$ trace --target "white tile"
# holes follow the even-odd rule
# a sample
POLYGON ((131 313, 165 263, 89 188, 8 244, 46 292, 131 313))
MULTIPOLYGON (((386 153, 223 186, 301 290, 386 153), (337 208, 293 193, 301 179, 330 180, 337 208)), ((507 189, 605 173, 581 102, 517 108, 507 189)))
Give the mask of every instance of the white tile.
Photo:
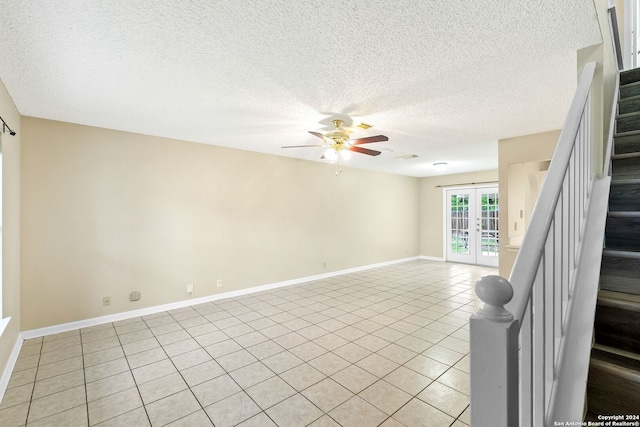
POLYGON ((473 288, 476 277, 496 270, 428 261, 414 261, 244 296, 106 324, 25 341, 0 408, 0 424, 24 425, 29 407, 28 392, 33 387, 31 415, 34 425, 87 423, 109 426, 130 425, 150 426, 147 412, 154 424, 178 426, 195 425, 211 426, 211 416, 221 425, 260 426, 302 426, 323 427, 367 425, 390 427, 433 425, 469 425, 469 316, 479 307, 473 288), (84 403, 84 388, 91 402, 84 403), (70 395, 77 388, 77 399, 70 395))
POLYGON ((273 377, 246 389, 247 394, 264 410, 288 398, 296 393, 296 390, 289 385, 279 377, 273 377))
POLYGON ((306 389, 302 393, 305 397, 326 413, 330 411, 345 401, 353 396, 353 393, 330 378, 326 378, 318 383, 306 389))
POLYGON ((205 410, 216 427, 234 426, 248 419, 261 412, 261 410, 245 392, 240 392, 219 402, 205 408, 205 410))
POLYGON ((329 413, 330 416, 339 422, 342 427, 357 427, 365 425, 377 426, 378 425, 387 418, 387 415, 360 397, 358 396, 354 396, 329 413))
POLYGON ((273 421, 280 427, 301 427, 309 424, 322 416, 323 412, 300 394, 297 394, 270 408, 266 412, 273 421))
POLYGON ((146 405, 147 412, 151 421, 151 425, 164 425, 197 411, 201 408, 198 402, 193 395, 190 390, 185 390, 169 396, 146 405))
POLYGON ((247 388, 252 386, 274 376, 274 372, 268 368, 261 362, 257 362, 243 367, 228 374, 243 388, 247 388))

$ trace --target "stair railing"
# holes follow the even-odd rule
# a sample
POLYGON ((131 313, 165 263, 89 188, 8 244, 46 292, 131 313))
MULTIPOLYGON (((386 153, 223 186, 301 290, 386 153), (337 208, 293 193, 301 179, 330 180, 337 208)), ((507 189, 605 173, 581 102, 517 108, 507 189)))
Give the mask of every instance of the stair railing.
MULTIPOLYGON (((476 293, 484 304, 470 319, 471 381, 471 423, 474 427, 495 426, 534 426, 553 425, 553 416, 576 416, 558 421, 582 420, 581 410, 585 394, 576 389, 567 393, 576 396, 579 402, 568 403, 559 390, 568 388, 560 372, 573 362, 570 342, 567 338, 569 330, 578 327, 572 325, 571 317, 580 314, 580 308, 574 306, 580 286, 576 286, 577 280, 584 280, 580 273, 585 267, 582 252, 588 244, 585 234, 591 199, 600 199, 605 186, 599 185, 597 197, 592 197, 595 174, 591 172, 590 91, 596 64, 585 65, 573 100, 509 280, 496 276, 485 276, 476 283, 476 293), (561 409, 557 401, 563 400, 561 409)), ((597 218, 603 234, 606 205, 604 211, 597 218)), ((600 261, 594 261, 594 254, 588 262, 597 264, 597 271, 589 274, 598 276, 600 261)), ((587 360, 582 381, 586 387, 587 360)), ((596 298, 589 293, 594 309, 596 298)))
POLYGON ((620 83, 620 72, 616 72, 615 89, 613 99, 613 105, 611 111, 609 130, 607 141, 607 144, 604 155, 603 170, 603 176, 611 176, 611 159, 613 155, 614 147, 614 139, 615 129, 617 110, 617 103, 619 99, 620 83))
POLYGON ((607 144, 604 155, 605 155, 603 166, 603 176, 611 176, 611 158, 613 154, 614 144, 615 125, 617 110, 617 103, 619 99, 620 83, 620 73, 623 69, 623 59, 619 30, 617 23, 617 15, 615 6, 611 6, 608 10, 609 25, 611 34, 612 43, 616 58, 617 68, 614 94, 609 127, 609 131, 607 140, 607 144))
POLYGON ((608 12, 609 26, 611 34, 611 39, 613 46, 614 53, 616 58, 618 72, 624 69, 623 56, 621 44, 620 39, 620 35, 617 18, 616 7, 612 6, 608 8, 608 12))

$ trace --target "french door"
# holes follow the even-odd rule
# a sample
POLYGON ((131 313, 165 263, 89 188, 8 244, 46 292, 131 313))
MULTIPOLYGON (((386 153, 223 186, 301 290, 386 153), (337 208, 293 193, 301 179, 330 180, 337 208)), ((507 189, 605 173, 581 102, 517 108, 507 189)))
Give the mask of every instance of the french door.
POLYGON ((445 209, 446 221, 446 259, 450 261, 498 267, 499 257, 498 204, 498 187, 484 187, 449 189, 445 191, 446 205, 445 209))

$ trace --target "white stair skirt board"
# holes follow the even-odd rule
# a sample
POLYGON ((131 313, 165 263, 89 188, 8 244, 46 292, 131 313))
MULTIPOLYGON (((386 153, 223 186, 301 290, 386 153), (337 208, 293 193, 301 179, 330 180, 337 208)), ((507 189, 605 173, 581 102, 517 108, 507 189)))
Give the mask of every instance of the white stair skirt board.
POLYGON ((422 259, 426 259, 438 261, 443 260, 426 257, 415 256, 396 260, 336 271, 328 273, 295 279, 228 292, 197 298, 191 299, 140 309, 129 311, 72 322, 36 329, 24 331, 21 334, 22 339, 28 339, 55 334, 72 330, 133 318, 210 302, 274 289, 337 276, 391 265, 400 263, 422 259))

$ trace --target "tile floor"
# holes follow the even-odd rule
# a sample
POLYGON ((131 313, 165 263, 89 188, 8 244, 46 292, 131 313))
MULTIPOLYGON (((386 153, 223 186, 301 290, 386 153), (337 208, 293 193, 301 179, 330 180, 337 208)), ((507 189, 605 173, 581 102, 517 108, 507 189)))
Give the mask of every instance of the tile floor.
POLYGON ((496 273, 495 269, 457 264, 419 260, 248 295, 25 341, 0 408, 0 425, 5 427, 22 426, 223 426, 406 427, 468 426, 469 422, 469 373, 468 317, 479 306, 472 287, 479 276, 496 273))

